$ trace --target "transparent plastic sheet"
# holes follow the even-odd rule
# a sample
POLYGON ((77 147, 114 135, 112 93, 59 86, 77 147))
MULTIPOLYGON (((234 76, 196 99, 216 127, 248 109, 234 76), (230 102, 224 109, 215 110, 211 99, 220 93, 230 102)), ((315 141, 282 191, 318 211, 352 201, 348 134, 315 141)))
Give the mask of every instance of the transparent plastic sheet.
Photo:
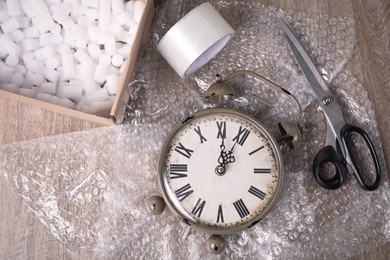
MULTIPOLYGON (((7 145, 0 147, 0 170, 18 194, 23 197, 27 206, 57 239, 62 241, 68 251, 102 259, 197 259, 278 258, 282 259, 301 258, 341 258, 360 253, 390 240, 389 211, 388 205, 390 198, 387 174, 373 110, 364 87, 347 71, 341 69, 351 55, 354 41, 354 21, 350 18, 321 16, 284 11, 275 6, 262 6, 254 1, 213 1, 214 5, 237 32, 232 42, 214 59, 196 75, 182 81, 162 59, 155 49, 158 39, 182 16, 200 3, 200 1, 170 1, 159 10, 155 22, 153 38, 140 63, 136 80, 131 84, 125 124, 7 145), (156 162, 161 144, 174 123, 200 109, 212 106, 201 97, 217 73, 227 74, 238 69, 253 70, 273 80, 297 96, 304 110, 304 124, 309 128, 300 147, 293 151, 282 147, 285 165, 285 184, 279 201, 276 206, 260 223, 244 232, 226 237, 230 247, 221 255, 216 257, 206 253, 205 242, 208 235, 193 231, 186 240, 179 239, 184 227, 167 209, 160 217, 147 214, 144 204, 144 198, 159 193, 156 180, 156 162), (348 175, 346 184, 336 191, 322 189, 314 180, 311 173, 311 164, 315 155, 324 144, 326 127, 324 118, 306 80, 299 70, 281 31, 280 21, 282 17, 300 33, 318 67, 329 80, 331 89, 338 98, 347 121, 366 130, 374 143, 381 161, 383 180, 379 190, 367 192, 360 189, 352 176, 348 175)), ((277 136, 276 122, 296 117, 291 105, 265 85, 250 78, 241 77, 231 81, 238 93, 233 106, 252 114, 257 109, 253 93, 274 103, 273 108, 263 107, 256 116, 277 136)))

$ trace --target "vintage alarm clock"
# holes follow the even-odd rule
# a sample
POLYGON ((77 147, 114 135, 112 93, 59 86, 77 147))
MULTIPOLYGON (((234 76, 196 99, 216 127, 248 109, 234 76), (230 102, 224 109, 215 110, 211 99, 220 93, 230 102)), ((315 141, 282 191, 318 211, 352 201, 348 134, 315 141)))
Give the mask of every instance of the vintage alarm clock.
MULTIPOLYGON (((231 108, 223 108, 219 107, 201 110, 177 123, 164 142, 158 160, 158 184, 162 196, 154 196, 147 198, 146 202, 149 212, 156 214, 162 213, 166 204, 171 211, 175 215, 188 226, 187 231, 193 228, 211 235, 207 242, 207 247, 210 252, 218 254, 224 250, 226 243, 222 236, 236 233, 251 227, 258 222, 270 211, 277 201, 282 187, 283 179, 283 161, 278 143, 268 130, 254 117, 231 108)), ((220 105, 223 100, 234 97, 233 87, 225 82, 239 75, 249 75, 263 81, 281 93, 288 96, 298 108, 298 119, 297 123, 289 122, 279 123, 279 129, 291 148, 295 147, 300 143, 302 130, 300 125, 302 116, 301 107, 296 98, 286 90, 258 74, 251 71, 242 70, 233 73, 224 79, 218 76, 217 81, 210 86, 204 96, 210 100, 218 100, 220 105)))

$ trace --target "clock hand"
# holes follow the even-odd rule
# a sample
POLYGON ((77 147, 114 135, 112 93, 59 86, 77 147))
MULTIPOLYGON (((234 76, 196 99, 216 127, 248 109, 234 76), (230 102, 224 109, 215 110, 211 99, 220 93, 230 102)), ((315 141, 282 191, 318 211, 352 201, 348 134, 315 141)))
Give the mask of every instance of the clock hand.
POLYGON ((236 143, 235 142, 233 146, 230 150, 226 155, 226 164, 230 163, 234 163, 235 162, 235 158, 233 154, 233 151, 235 147, 236 143))
POLYGON ((226 146, 222 145, 220 146, 222 147, 223 146, 223 149, 221 148, 221 152, 218 162, 223 166, 224 166, 230 163, 234 163, 235 162, 235 158, 233 154, 233 151, 235 147, 236 143, 234 143, 233 147, 227 152, 225 151, 225 147, 226 146))
POLYGON ((225 149, 224 140, 222 137, 222 144, 220 146, 220 155, 218 159, 218 163, 222 166, 225 166, 226 164, 226 154, 225 149))

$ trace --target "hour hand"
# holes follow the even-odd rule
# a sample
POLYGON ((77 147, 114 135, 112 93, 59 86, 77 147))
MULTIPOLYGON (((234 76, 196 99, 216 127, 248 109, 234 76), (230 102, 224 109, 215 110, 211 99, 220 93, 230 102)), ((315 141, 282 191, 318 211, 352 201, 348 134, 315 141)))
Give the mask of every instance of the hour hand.
POLYGON ((227 165, 225 164, 233 163, 235 162, 235 158, 233 154, 233 150, 235 146, 235 143, 233 146, 230 150, 231 151, 226 152, 225 149, 224 142, 223 140, 221 146, 221 151, 220 155, 218 159, 218 163, 223 166, 227 165))
POLYGON ((220 146, 220 155, 218 159, 218 162, 219 164, 224 166, 226 163, 226 154, 225 150, 224 139, 222 139, 222 144, 220 146))

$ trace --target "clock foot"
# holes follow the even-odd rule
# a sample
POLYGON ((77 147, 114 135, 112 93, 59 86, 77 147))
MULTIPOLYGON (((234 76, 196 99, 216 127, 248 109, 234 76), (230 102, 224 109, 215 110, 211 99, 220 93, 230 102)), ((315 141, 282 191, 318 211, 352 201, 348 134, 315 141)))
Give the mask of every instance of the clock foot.
POLYGON ((213 235, 209 237, 206 243, 208 251, 213 254, 219 254, 223 252, 225 248, 227 243, 225 239, 218 235, 213 235))
POLYGON ((165 207, 165 202, 162 197, 158 196, 151 196, 146 199, 145 203, 147 207, 147 209, 150 214, 157 215, 161 214, 164 211, 165 207))

